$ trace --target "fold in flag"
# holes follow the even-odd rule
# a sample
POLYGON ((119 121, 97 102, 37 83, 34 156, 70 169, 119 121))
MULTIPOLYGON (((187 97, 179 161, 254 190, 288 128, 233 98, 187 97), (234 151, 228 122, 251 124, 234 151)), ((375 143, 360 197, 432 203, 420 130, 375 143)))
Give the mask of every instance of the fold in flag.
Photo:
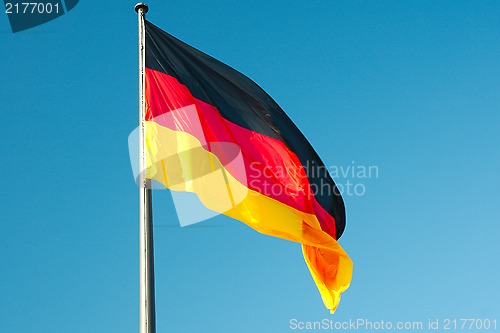
POLYGON ((246 76, 223 63, 180 41, 146 20, 145 117, 145 136, 147 151, 146 177, 155 180, 171 190, 195 193, 206 208, 240 221, 261 233, 301 243, 304 258, 326 306, 333 313, 339 302, 341 293, 347 289, 351 280, 353 264, 337 241, 345 227, 345 212, 343 200, 326 168, 308 141, 274 100, 255 83, 246 76), (242 163, 232 163, 240 155, 242 163))

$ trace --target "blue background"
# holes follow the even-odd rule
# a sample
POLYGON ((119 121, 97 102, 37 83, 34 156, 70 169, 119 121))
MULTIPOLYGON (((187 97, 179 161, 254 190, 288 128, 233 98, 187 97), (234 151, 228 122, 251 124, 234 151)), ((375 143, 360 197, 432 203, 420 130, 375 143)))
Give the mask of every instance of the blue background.
MULTIPOLYGON (((366 319, 374 321, 420 321, 468 318, 500 319, 499 267, 500 167, 500 2, 496 1, 246 1, 150 1, 149 20, 176 36, 245 73, 271 94, 301 129, 328 166, 378 166, 378 177, 351 180, 367 189, 363 196, 345 196, 348 226, 340 242, 356 264, 352 284, 332 317, 324 307, 304 262, 298 244, 260 235, 242 224, 222 216, 181 229, 168 191, 155 191, 154 198, 158 332, 290 332, 290 318, 302 321, 366 319)), ((138 332, 138 191, 134 183, 128 157, 127 137, 137 124, 137 19, 133 2, 81 2, 74 10, 47 24, 13 35, 6 15, 0 16, 1 69, 0 104, 0 175, 0 332, 138 332)))

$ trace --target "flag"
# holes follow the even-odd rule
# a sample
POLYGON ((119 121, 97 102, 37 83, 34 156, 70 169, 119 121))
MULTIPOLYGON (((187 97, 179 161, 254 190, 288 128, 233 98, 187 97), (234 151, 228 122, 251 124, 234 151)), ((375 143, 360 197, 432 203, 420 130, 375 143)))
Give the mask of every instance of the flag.
POLYGON ((145 81, 145 136, 147 153, 146 176, 174 191, 194 192, 206 208, 238 220, 261 233, 300 243, 305 261, 318 288, 326 307, 333 313, 338 305, 341 293, 349 287, 353 263, 337 241, 345 229, 345 210, 342 198, 326 167, 305 137, 273 99, 253 81, 238 71, 177 39, 146 20, 145 81))

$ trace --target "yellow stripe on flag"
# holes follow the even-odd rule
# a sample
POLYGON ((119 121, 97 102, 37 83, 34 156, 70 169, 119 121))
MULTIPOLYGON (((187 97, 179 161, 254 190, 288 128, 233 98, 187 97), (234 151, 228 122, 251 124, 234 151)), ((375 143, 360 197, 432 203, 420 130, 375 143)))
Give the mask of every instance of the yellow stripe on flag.
POLYGON ((256 191, 250 189, 238 181, 224 167, 217 156, 205 149, 197 138, 186 132, 174 131, 151 121, 146 121, 147 166, 146 176, 161 183, 171 190, 195 193, 207 208, 241 221, 261 233, 297 242, 303 244, 303 255, 324 302, 327 308, 334 312, 340 300, 340 294, 349 287, 352 275, 353 264, 347 254, 333 237, 321 230, 319 222, 315 215, 302 212, 256 191))

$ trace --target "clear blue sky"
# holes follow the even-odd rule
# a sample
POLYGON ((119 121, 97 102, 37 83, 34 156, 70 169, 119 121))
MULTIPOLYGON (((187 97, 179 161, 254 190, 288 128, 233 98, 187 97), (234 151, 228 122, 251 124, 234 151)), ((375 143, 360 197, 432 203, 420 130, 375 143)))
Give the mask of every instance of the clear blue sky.
MULTIPOLYGON (((340 242, 355 263, 353 282, 333 317, 325 309, 304 262, 298 244, 260 235, 238 222, 221 216, 191 227, 180 228, 168 191, 154 192, 158 332, 291 332, 289 320, 316 321, 325 318, 337 321, 364 318, 374 321, 419 321, 472 318, 500 320, 499 292, 500 172, 500 1, 265 1, 150 1, 149 20, 176 36, 247 74, 269 92, 303 131, 328 166, 377 166, 378 178, 340 177, 336 182, 362 184, 365 194, 345 196, 348 226, 340 242)), ((132 178, 126 139, 137 123, 137 19, 133 2, 81 2, 69 13, 40 27, 12 34, 5 14, 0 15, 1 70, 0 109, 1 194, 0 269, 0 333, 58 332, 138 332, 138 192, 132 178)))

